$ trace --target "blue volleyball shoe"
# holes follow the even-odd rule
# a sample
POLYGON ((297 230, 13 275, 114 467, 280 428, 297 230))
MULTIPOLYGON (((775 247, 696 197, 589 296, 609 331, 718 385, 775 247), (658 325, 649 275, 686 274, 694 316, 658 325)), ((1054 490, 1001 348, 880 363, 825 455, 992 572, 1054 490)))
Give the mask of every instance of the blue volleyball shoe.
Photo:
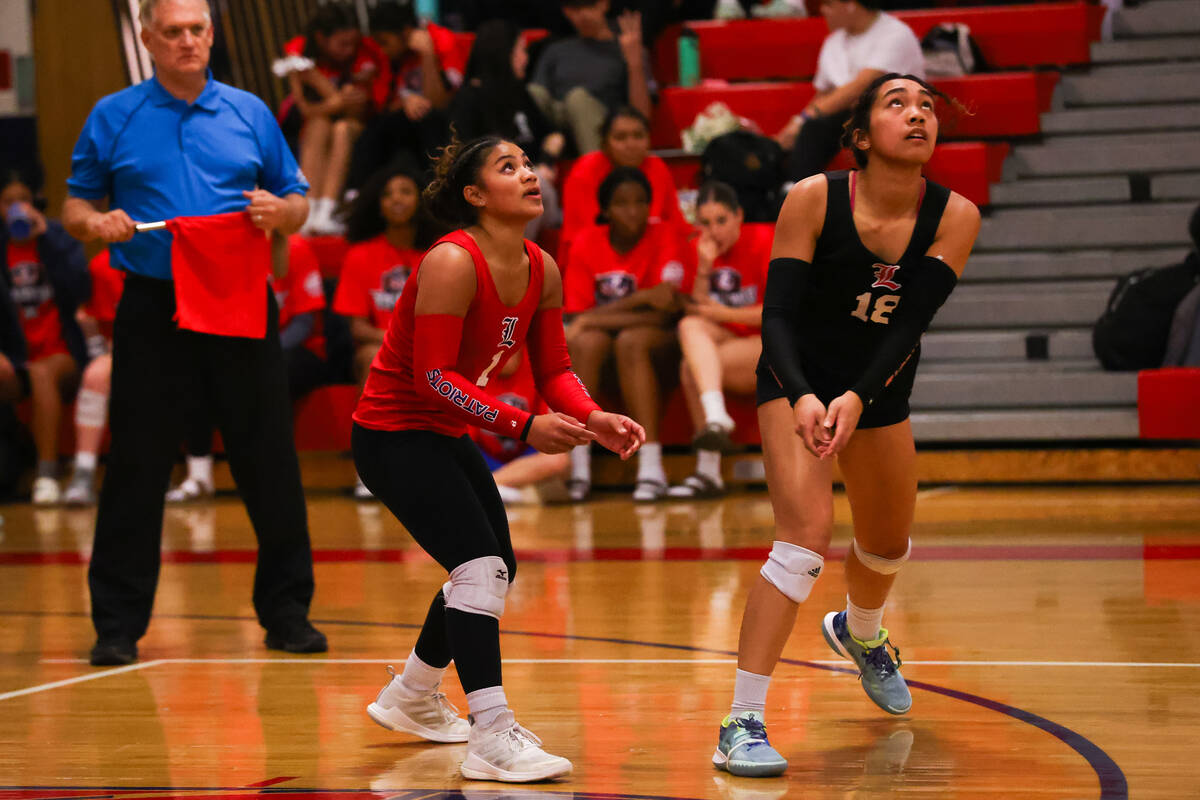
POLYGON ((782 774, 787 768, 787 761, 769 744, 761 713, 748 711, 735 716, 726 716, 721 725, 718 745, 712 760, 715 767, 727 771, 733 775, 748 777, 770 777, 782 774))
POLYGON ((824 618, 822 630, 825 640, 836 653, 854 662, 859 669, 862 686, 870 699, 889 714, 900 715, 908 712, 912 704, 910 692, 900 671, 901 663, 898 649, 891 645, 886 629, 880 629, 878 638, 865 643, 853 637, 846 624, 846 611, 828 613, 824 618), (894 662, 886 649, 890 646, 897 656, 894 662))

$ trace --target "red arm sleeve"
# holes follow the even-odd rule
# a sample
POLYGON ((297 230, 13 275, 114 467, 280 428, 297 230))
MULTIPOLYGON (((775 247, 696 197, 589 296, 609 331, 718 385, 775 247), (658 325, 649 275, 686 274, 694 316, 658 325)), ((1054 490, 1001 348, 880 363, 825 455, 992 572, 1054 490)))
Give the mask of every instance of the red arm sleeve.
POLYGON ((425 314, 414 317, 414 382, 416 389, 428 397, 435 398, 442 410, 459 421, 491 431, 499 435, 514 438, 521 437, 532 417, 529 413, 499 401, 480 387, 473 384, 455 369, 462 337, 463 319, 449 314, 425 314))
POLYGON ((539 310, 532 319, 527 338, 527 342, 536 386, 540 395, 552 409, 569 415, 586 424, 591 412, 601 410, 572 369, 564 334, 561 308, 539 310))

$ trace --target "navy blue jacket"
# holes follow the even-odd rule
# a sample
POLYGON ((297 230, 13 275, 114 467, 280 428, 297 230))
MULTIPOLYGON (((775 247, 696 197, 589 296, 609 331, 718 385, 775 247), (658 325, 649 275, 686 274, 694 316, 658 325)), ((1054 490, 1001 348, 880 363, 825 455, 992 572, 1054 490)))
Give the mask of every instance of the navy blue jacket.
MULTIPOLYGON (((88 361, 84 337, 75 317, 77 308, 91 297, 91 282, 83 245, 67 233, 59 222, 47 219, 47 231, 37 239, 37 249, 40 262, 45 268, 54 291, 54 299, 60 318, 63 338, 71 355, 81 367, 88 361)), ((9 237, 7 229, 0 224, 0 257, 3 261, 0 274, 0 351, 17 367, 23 367, 29 357, 18 310, 11 298, 11 274, 7 265, 7 248, 9 237)))

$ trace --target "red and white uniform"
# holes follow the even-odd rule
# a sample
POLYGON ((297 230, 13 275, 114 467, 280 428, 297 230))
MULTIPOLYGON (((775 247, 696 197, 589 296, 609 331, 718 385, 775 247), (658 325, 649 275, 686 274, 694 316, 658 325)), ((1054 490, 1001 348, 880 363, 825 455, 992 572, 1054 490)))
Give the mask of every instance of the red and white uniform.
MULTIPOLYGON (((716 258, 708 279, 708 295, 713 301, 729 307, 738 308, 762 304, 774 235, 774 225, 769 223, 747 223, 742 226, 739 238, 729 250, 716 258)), ((738 337, 761 334, 761 327, 734 323, 721 323, 738 337)), ((691 243, 692 264, 697 263, 696 247, 699 239, 691 243)))
MULTIPOLYGON (((536 415, 547 413, 549 409, 538 393, 529 359, 524 357, 515 372, 508 376, 497 375, 488 382, 488 391, 500 401, 536 415)), ((469 433, 480 449, 498 462, 507 463, 528 450, 529 446, 515 437, 505 437, 484 429, 472 427, 469 433)))
POLYGON ((101 334, 111 342, 116 311, 124 286, 125 272, 111 267, 109 252, 106 247, 90 260, 88 267, 91 278, 92 290, 91 296, 84 309, 98 323, 101 334))
POLYGON ((29 362, 34 362, 59 353, 69 353, 63 334, 59 311, 55 301, 54 289, 50 281, 46 267, 40 262, 36 239, 23 243, 10 241, 7 246, 7 265, 10 275, 10 292, 13 303, 17 310, 27 345, 29 362))
MULTIPOLYGON (((599 186, 614 168, 613 162, 601 151, 593 151, 576 160, 563 182, 563 221, 560 239, 559 259, 569 264, 571 244, 582 231, 595 227, 600 210, 597 195, 599 186)), ((663 159, 652 155, 646 158, 639 167, 650 182, 652 193, 650 200, 650 223, 668 223, 684 229, 688 227, 679 206, 676 187, 670 171, 663 159)))
POLYGON ((695 270, 689 263, 680 229, 672 224, 652 223, 647 228, 642 238, 632 250, 623 254, 617 253, 610 243, 608 226, 598 226, 585 231, 579 236, 572 247, 571 264, 564 274, 564 312, 569 313, 582 312, 628 296, 641 289, 651 288, 661 283, 669 283, 683 292, 691 291, 695 270))
POLYGON ((319 262, 315 252, 307 241, 301 235, 291 235, 289 239, 289 265, 287 273, 282 280, 273 281, 272 286, 279 311, 279 328, 281 332, 298 314, 315 313, 313 331, 302 345, 320 358, 325 358, 325 339, 323 329, 323 321, 319 312, 325 308, 325 298, 319 262))
MULTIPOLYGON (((316 69, 338 87, 354 82, 362 84, 367 92, 374 110, 379 111, 386 107, 392 81, 392 73, 389 61, 376 42, 369 37, 363 37, 352 63, 348 69, 340 70, 316 59, 316 69)), ((305 36, 298 36, 286 42, 283 49, 286 56, 303 56, 306 44, 305 36)), ((293 99, 288 97, 281 108, 281 118, 290 109, 293 99)))
POLYGON ((376 237, 353 246, 347 253, 338 281, 332 307, 334 312, 346 316, 367 318, 377 329, 385 330, 403 290, 424 254, 416 250, 402 250, 393 246, 383 233, 376 237))
MULTIPOLYGON (((439 64, 445 81, 453 92, 462 84, 468 55, 459 45, 458 38, 450 29, 428 22, 425 27, 433 42, 434 53, 439 64)), ((424 76, 421 56, 415 53, 410 53, 402 62, 394 66, 394 96, 398 96, 407 91, 422 93, 424 76)))

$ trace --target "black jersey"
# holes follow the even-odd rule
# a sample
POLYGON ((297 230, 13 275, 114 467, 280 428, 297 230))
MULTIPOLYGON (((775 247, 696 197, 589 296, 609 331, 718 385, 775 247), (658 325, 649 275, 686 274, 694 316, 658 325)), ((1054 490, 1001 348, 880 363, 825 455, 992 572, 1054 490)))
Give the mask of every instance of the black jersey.
MULTIPOLYGON (((934 239, 951 192, 946 188, 927 180, 911 239, 898 263, 889 263, 869 250, 862 242, 854 225, 850 200, 849 171, 827 172, 827 199, 824 225, 815 247, 808 279, 794 321, 794 333, 805 378, 821 401, 826 404, 854 386, 864 372, 889 329, 889 321, 905 298, 905 284, 919 271, 930 267, 922 261, 934 239)), ((902 406, 905 417, 919 355, 919 344, 872 406, 902 406)), ((759 371, 766 371, 765 355, 759 371)))

